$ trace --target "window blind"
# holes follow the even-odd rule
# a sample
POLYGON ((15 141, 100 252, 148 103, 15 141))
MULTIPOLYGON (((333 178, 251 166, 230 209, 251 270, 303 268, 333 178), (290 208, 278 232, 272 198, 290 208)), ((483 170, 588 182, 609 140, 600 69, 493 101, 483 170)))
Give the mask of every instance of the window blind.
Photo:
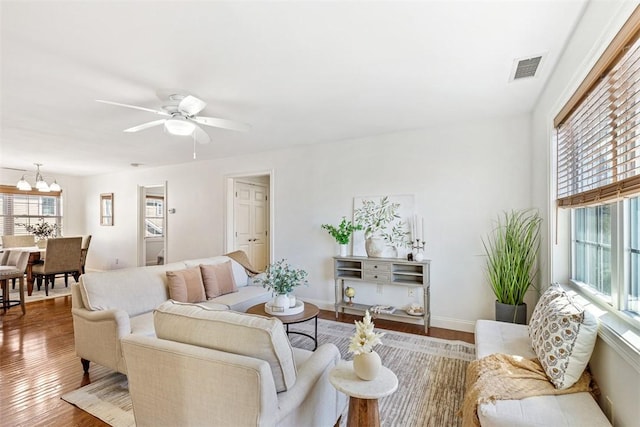
MULTIPOLYGON (((555 120, 557 141, 557 206, 567 207, 596 204, 624 196, 640 193, 640 8, 636 10, 609 47, 599 62, 598 79, 590 79, 590 86, 578 89, 583 92, 579 99, 574 95, 555 120)), ((594 74, 593 69, 589 76, 594 74)))
POLYGON ((52 192, 44 193, 36 191, 20 191, 15 189, 15 187, 0 185, 0 228, 2 231, 2 235, 24 235, 29 234, 26 229, 26 224, 36 225, 43 217, 45 222, 52 224, 57 224, 62 228, 62 213, 61 192, 52 192))

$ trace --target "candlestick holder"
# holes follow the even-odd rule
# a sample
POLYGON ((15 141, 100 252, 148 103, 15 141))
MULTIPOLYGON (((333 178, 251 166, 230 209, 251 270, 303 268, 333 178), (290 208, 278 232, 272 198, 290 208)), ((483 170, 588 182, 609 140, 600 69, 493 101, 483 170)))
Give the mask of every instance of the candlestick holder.
POLYGON ((425 248, 425 243, 419 239, 416 239, 415 244, 412 243, 412 250, 415 251, 413 258, 416 261, 422 261, 424 258, 424 254, 423 252, 425 248))

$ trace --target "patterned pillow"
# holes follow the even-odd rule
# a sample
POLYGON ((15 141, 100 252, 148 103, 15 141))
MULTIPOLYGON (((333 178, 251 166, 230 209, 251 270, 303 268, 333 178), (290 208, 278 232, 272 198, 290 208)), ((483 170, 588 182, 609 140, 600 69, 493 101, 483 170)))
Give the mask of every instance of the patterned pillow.
POLYGON ((585 368, 591 356, 597 335, 597 319, 575 302, 558 286, 551 286, 543 295, 535 308, 529 328, 529 332, 533 349, 551 382, 559 389, 565 389, 571 386, 578 380, 585 368))

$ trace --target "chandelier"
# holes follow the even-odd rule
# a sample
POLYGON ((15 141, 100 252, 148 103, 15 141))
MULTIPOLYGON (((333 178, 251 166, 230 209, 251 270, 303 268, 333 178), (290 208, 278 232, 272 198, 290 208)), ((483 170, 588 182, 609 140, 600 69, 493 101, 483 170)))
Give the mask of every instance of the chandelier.
MULTIPOLYGON (((43 192, 57 191, 61 191, 61 188, 54 177, 54 182, 50 185, 46 182, 43 176, 40 171, 41 163, 34 163, 37 168, 35 176, 35 187, 38 191, 43 192)), ((32 190, 32 186, 25 179, 25 175, 23 175, 16 185, 17 189, 24 191, 28 191, 32 190)))

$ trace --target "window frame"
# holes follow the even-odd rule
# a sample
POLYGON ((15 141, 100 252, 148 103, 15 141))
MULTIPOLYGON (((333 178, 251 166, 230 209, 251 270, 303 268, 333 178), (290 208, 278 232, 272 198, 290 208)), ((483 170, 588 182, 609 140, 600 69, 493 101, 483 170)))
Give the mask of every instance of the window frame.
POLYGON ((36 190, 25 191, 16 189, 14 186, 0 185, 0 197, 5 198, 23 197, 25 196, 39 198, 38 203, 38 214, 34 215, 15 215, 14 204, 13 200, 11 203, 3 201, 0 211, 0 217, 2 217, 2 235, 30 235, 26 232, 16 233, 16 218, 23 218, 22 220, 18 219, 18 223, 34 224, 38 222, 40 218, 50 219, 54 219, 59 228, 60 236, 62 233, 64 224, 63 201, 62 191, 41 192, 36 190), (45 214, 45 211, 51 206, 46 206, 43 198, 55 198, 54 209, 57 209, 58 215, 45 214))

